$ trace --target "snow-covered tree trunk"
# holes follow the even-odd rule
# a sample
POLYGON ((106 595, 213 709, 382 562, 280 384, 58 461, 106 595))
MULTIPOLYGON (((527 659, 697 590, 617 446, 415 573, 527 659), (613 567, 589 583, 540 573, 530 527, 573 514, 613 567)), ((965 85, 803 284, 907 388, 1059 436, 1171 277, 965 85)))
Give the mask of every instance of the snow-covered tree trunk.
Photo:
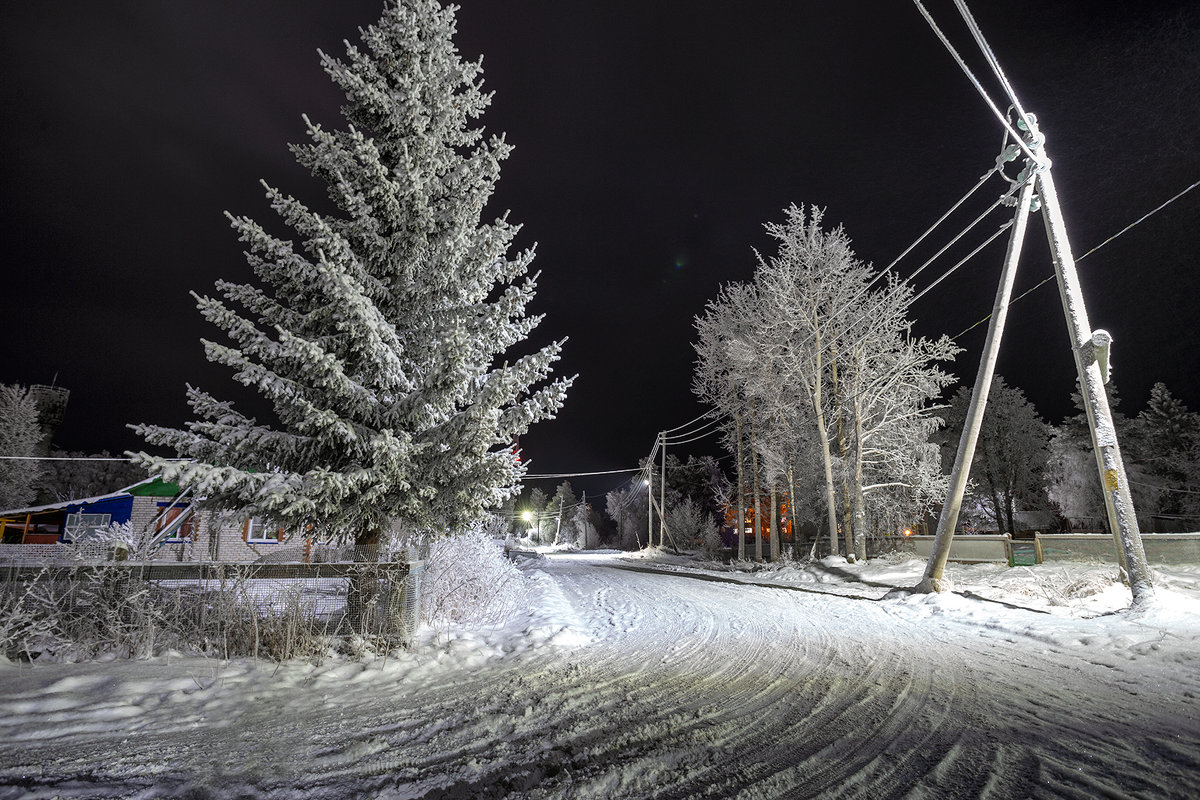
POLYGON ((854 454, 854 518, 853 523, 854 533, 853 538, 854 550, 857 560, 865 561, 867 557, 866 534, 865 492, 863 486, 863 452, 862 399, 857 393, 853 401, 853 416, 855 427, 854 439, 855 443, 854 454))
POLYGON ((849 445, 847 439, 845 412, 844 388, 840 379, 838 359, 834 358, 830 361, 831 389, 834 401, 836 424, 836 436, 841 476, 841 524, 843 535, 843 545, 848 560, 853 563, 856 559, 853 545, 852 496, 856 490, 851 487, 851 471, 847 468, 850 458, 849 445))
POLYGON ((792 528, 793 546, 794 551, 799 545, 799 526, 797 525, 796 502, 796 494, 794 468, 790 463, 787 470, 788 490, 788 518, 792 528))
POLYGON ((739 411, 735 421, 737 442, 736 447, 737 475, 737 511, 738 515, 735 525, 737 537, 737 557, 739 561, 745 561, 745 521, 746 517, 745 498, 745 482, 743 466, 741 416, 739 411))
POLYGON ((760 495, 757 430, 754 415, 754 407, 752 402, 751 411, 751 467, 753 490, 755 551, 754 560, 760 563, 763 559, 762 521, 760 495))
POLYGON ((772 479, 770 486, 771 520, 770 521, 770 548, 769 555, 772 562, 778 561, 780 556, 780 540, 781 534, 779 522, 779 511, 777 495, 777 480, 772 479))
POLYGON ((820 388, 818 384, 812 396, 812 401, 818 442, 824 473, 825 484, 824 486, 827 523, 829 527, 829 535, 831 555, 837 555, 838 551, 835 486, 832 458, 829 438, 825 425, 824 413, 821 405, 820 388))

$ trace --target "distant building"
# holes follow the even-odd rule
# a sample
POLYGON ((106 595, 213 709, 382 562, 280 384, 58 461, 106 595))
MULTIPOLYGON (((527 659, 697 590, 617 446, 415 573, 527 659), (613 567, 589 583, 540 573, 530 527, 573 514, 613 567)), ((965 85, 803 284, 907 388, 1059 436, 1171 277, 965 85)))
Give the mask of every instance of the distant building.
POLYGON ((307 560, 313 544, 298 537, 292 542, 281 527, 259 518, 242 519, 199 509, 186 497, 182 497, 178 486, 158 479, 149 479, 110 494, 0 512, 0 538, 5 546, 73 544, 92 538, 112 524, 128 523, 135 537, 156 540, 151 558, 185 561, 251 562, 280 553, 280 544, 293 543, 302 548, 296 554, 296 560, 307 560))

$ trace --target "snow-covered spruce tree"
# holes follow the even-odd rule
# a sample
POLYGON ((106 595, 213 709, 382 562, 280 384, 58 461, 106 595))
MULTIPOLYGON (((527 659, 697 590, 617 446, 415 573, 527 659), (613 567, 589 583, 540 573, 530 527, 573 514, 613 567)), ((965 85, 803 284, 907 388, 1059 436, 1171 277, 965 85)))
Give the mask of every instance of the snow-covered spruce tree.
POLYGON ((196 418, 182 430, 148 425, 134 426, 149 443, 173 448, 183 461, 136 453, 140 465, 193 491, 212 507, 272 518, 293 529, 315 529, 374 551, 388 525, 432 532, 460 531, 513 494, 523 471, 511 443, 537 421, 554 417, 572 380, 546 382, 562 342, 507 362, 502 357, 541 321, 524 313, 535 289, 531 250, 507 255, 517 228, 503 217, 487 225, 480 220, 510 149, 501 136, 487 138, 475 123, 491 100, 481 89, 481 62, 463 61, 453 43, 456 11, 431 0, 390 0, 379 23, 361 32, 363 49, 347 43, 346 61, 320 53, 323 67, 345 94, 346 130, 328 130, 305 117, 310 143, 291 147, 298 161, 326 183, 336 213, 322 214, 269 186, 266 197, 296 239, 279 238, 249 218, 229 215, 258 283, 217 282, 222 299, 196 296, 202 315, 227 335, 230 343, 203 342, 208 360, 230 367, 237 382, 255 389, 272 404, 275 420, 258 422, 196 387, 187 391, 196 418))
MULTIPOLYGON (((37 455, 37 448, 43 437, 39 422, 37 404, 27 388, 17 385, 0 384, 0 455, 25 458, 37 455)), ((9 459, 0 461, 0 509, 9 509, 28 505, 35 500, 36 486, 42 474, 40 462, 26 460, 9 459)))
POLYGON ((1200 414, 1193 412, 1162 383, 1158 382, 1152 387, 1147 406, 1135 420, 1137 460, 1150 477, 1147 482, 1157 487, 1153 511, 1179 524, 1193 524, 1200 512, 1200 414))
MULTIPOLYGON (((1016 532, 1015 514, 1021 511, 1044 511, 1048 506, 1045 478, 1052 430, 1019 388, 1007 385, 1002 376, 994 375, 970 473, 974 485, 971 490, 974 500, 990 514, 998 532, 1012 534, 1016 532)), ((971 387, 961 387, 951 400, 947 415, 947 431, 941 438, 949 448, 957 445, 971 400, 971 387)), ((953 462, 953 455, 943 463, 953 462)))

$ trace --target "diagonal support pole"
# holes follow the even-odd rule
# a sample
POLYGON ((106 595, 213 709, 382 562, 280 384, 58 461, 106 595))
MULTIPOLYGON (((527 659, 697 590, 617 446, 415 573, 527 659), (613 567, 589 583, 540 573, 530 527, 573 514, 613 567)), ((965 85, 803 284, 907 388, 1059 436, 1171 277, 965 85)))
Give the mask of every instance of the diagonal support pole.
POLYGON ((1091 329, 1061 210, 1048 166, 1038 177, 1047 233, 1088 421, 1110 528, 1117 542, 1124 572, 1130 586, 1135 607, 1152 600, 1154 595, 1152 578, 1144 550, 1109 404, 1105 389, 1107 366, 1097 359, 1093 340, 1101 338, 1091 329))
POLYGON ((923 577, 916 590, 925 592, 946 590, 943 575, 959 516, 998 354, 1032 201, 1035 180, 1031 178, 1020 190, 996 297, 972 394, 971 402, 957 450, 947 495, 941 510, 932 552, 923 577))

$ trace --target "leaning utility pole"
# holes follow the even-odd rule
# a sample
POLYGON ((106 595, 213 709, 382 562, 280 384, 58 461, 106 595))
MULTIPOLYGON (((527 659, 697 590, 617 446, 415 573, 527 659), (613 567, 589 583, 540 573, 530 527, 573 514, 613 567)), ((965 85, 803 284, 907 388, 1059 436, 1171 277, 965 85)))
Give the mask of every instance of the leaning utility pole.
POLYGON ((1037 177, 1043 205, 1042 209, 1059 287, 1103 491, 1110 530, 1117 539, 1125 579, 1130 585, 1135 605, 1153 598, 1153 582, 1145 553, 1105 388, 1109 375, 1109 346, 1112 337, 1105 331, 1091 329, 1053 180, 1048 167, 1037 177))
POLYGON ((667 470, 666 453, 666 432, 661 432, 662 466, 662 472, 660 482, 660 502, 659 506, 660 518, 659 544, 660 548, 665 546, 664 538, 666 529, 665 518, 665 494, 667 470))
POLYGON ((1049 165, 1043 149, 1044 137, 1037 129, 1035 116, 1028 115, 1019 122, 1027 151, 1034 157, 1026 162, 1009 244, 971 400, 939 522, 932 552, 918 590, 939 591, 945 588, 943 574, 957 522, 989 390, 1008 309, 1016 266, 1035 189, 1039 191, 1040 201, 1101 480, 1110 529, 1118 541, 1124 571, 1136 605, 1153 597, 1153 588, 1104 386, 1107 381, 1109 333, 1091 330, 1049 165))
MULTIPOLYGON (((647 462, 647 479, 646 483, 648 498, 648 530, 647 547, 653 546, 653 528, 654 514, 653 491, 653 472, 654 466, 652 456, 652 452, 650 457, 647 462)), ((660 432, 659 437, 663 436, 660 432)))
POLYGON ((922 580, 917 589, 923 591, 941 591, 945 589, 943 575, 959 516, 976 444, 999 351, 999 346, 1007 316, 1016 271, 1036 182, 1030 176, 1020 191, 999 283, 967 414, 957 450, 946 497, 943 503, 931 554, 922 580))

